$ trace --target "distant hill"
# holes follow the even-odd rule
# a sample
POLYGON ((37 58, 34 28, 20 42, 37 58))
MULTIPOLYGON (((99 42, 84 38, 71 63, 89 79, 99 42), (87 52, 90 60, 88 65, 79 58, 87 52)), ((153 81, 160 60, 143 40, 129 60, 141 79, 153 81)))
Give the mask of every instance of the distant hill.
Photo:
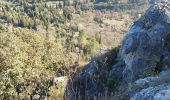
POLYGON ((136 12, 140 13, 145 11, 149 6, 149 0, 96 0, 95 5, 94 3, 94 8, 98 10, 110 10, 118 12, 122 11, 125 12, 136 12))
POLYGON ((150 0, 95 0, 95 3, 103 2, 107 2, 118 3, 146 3, 150 0))

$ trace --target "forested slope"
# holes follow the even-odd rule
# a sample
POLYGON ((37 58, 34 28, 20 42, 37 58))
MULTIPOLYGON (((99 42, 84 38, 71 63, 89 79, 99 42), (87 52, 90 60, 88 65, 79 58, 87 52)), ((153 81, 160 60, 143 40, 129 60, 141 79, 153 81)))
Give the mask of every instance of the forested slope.
MULTIPOLYGON (((72 19, 72 15, 70 10, 66 8, 62 10, 57 9, 47 6, 44 2, 40 2, 31 4, 27 2, 19 1, 21 2, 4 2, 6 1, 0 3, 0 98, 8 100, 15 99, 25 99, 36 98, 36 95, 39 95, 41 99, 46 98, 48 92, 50 92, 49 87, 53 85, 53 78, 57 76, 62 76, 69 75, 70 69, 79 66, 79 64, 87 61, 96 51, 99 45, 97 38, 90 38, 84 30, 79 31, 76 26, 72 27, 68 24, 72 19)), ((58 91, 56 87, 53 87, 55 91, 58 91)), ((52 91, 49 95, 53 95, 52 91)), ((57 99, 58 95, 55 96, 57 99)))
MULTIPOLYGON (((5 100, 18 100, 16 99, 25 100, 63 100, 65 89, 66 84, 67 86, 68 79, 70 79, 82 71, 83 68, 90 65, 91 67, 91 63, 87 65, 91 60, 95 60, 92 64, 92 68, 95 64, 95 61, 99 62, 104 68, 103 73, 102 80, 109 87, 114 87, 117 86, 117 82, 114 86, 111 85, 115 80, 108 78, 107 75, 113 64, 117 62, 115 59, 117 56, 117 51, 122 40, 129 28, 132 24, 132 20, 136 20, 142 15, 144 10, 142 8, 142 12, 135 12, 128 13, 132 10, 124 9, 128 12, 122 12, 122 10, 117 10, 117 8, 113 8, 112 10, 103 10, 95 9, 93 4, 93 0, 89 4, 85 4, 80 0, 74 0, 73 5, 61 7, 58 8, 55 4, 57 2, 54 0, 0 0, 0 99, 5 100), (57 81, 61 81, 62 83, 60 86, 57 81), (74 3, 77 3, 76 7, 75 8, 74 3), (54 3, 53 7, 50 2, 54 3)), ((122 6, 127 5, 129 6, 129 2, 111 2, 105 1, 109 4, 107 5, 111 4, 116 7, 120 5, 118 9, 122 9, 122 6)), ((138 1, 133 1, 134 3, 138 1)))

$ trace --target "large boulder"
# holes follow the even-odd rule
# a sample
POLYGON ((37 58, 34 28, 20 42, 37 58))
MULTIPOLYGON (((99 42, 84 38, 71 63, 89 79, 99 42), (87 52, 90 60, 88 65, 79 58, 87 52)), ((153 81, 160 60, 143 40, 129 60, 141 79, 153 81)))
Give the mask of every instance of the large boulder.
MULTIPOLYGON (((130 83, 135 81, 138 77, 138 75, 142 74, 145 70, 152 69, 154 69, 156 66, 161 60, 161 58, 165 50, 163 49, 165 48, 164 46, 166 38, 167 37, 170 30, 170 7, 169 3, 170 1, 162 0, 158 0, 159 2, 153 4, 146 12, 143 17, 142 17, 137 21, 134 24, 127 34, 124 40, 120 49, 120 54, 119 52, 121 59, 125 62, 125 66, 126 66, 122 73, 124 83, 130 83)), ((165 59, 165 63, 166 62, 169 60, 165 59)))

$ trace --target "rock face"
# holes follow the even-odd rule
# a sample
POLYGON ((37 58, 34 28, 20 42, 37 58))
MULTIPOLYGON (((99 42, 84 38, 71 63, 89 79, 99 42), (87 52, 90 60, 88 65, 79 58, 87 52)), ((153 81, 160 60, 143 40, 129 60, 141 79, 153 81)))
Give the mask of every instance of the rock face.
MULTIPOLYGON (((169 43, 170 45, 169 39, 170 41, 169 35, 170 37, 169 31, 170 27, 170 1, 166 0, 158 0, 157 2, 153 3, 153 4, 142 18, 137 21, 129 32, 123 43, 122 47, 120 51, 121 56, 124 60, 126 64, 127 65, 125 69, 122 73, 123 77, 123 80, 128 83, 133 83, 133 85, 129 91, 130 91, 131 96, 130 100, 170 100, 170 62, 169 64, 170 58, 170 48, 169 43), (143 79, 140 79, 136 80, 139 74, 141 74, 146 70, 150 68, 152 68, 157 69, 153 67, 159 67, 159 70, 164 70, 159 75, 147 77, 143 79), (139 27, 137 28, 141 30, 143 30, 142 35, 146 37, 141 40, 142 36, 141 36, 135 40, 140 42, 135 42, 133 38, 130 42, 129 40, 128 42, 128 36, 134 38, 132 37, 135 37, 128 34, 134 33, 133 28, 136 29, 135 27, 139 27), (125 77, 127 72, 130 77, 127 78, 125 77), (144 23, 146 18, 147 23, 146 27, 144 23), (144 63, 139 63, 138 59, 139 59, 144 63), (131 59, 131 62, 129 62, 129 59, 131 59), (136 63, 134 65, 134 62, 138 62, 136 63), (128 73, 131 72, 131 74, 128 73)), ((138 29, 136 33, 136 34, 140 34, 138 29)))
MULTIPOLYGON (((126 66, 122 73, 123 75, 123 80, 127 83, 128 83, 132 82, 138 78, 138 75, 142 74, 145 70, 151 69, 155 69, 154 68, 158 62, 160 62, 162 55, 163 57, 163 52, 165 51, 164 46, 167 35, 168 37, 168 33, 170 30, 170 13, 169 8, 170 6, 166 3, 168 2, 160 2, 153 5, 148 9, 143 17, 142 17, 137 21, 134 24, 127 34, 127 35, 124 40, 120 49, 120 56, 123 60, 124 61, 126 66)), ((168 65, 168 57, 165 57, 164 63, 165 61, 168 65)))

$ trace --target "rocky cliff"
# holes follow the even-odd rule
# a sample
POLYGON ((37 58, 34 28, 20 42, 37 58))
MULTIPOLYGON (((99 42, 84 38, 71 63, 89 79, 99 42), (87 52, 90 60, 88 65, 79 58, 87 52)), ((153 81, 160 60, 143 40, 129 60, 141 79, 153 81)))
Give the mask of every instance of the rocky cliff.
POLYGON ((170 67, 170 36, 169 32, 170 32, 170 0, 158 0, 156 1, 151 1, 151 6, 141 18, 135 22, 126 35, 118 52, 114 50, 111 54, 111 56, 107 54, 101 57, 95 58, 79 73, 73 76, 69 82, 65 94, 65 99, 68 100, 130 100, 170 100, 170 67))

